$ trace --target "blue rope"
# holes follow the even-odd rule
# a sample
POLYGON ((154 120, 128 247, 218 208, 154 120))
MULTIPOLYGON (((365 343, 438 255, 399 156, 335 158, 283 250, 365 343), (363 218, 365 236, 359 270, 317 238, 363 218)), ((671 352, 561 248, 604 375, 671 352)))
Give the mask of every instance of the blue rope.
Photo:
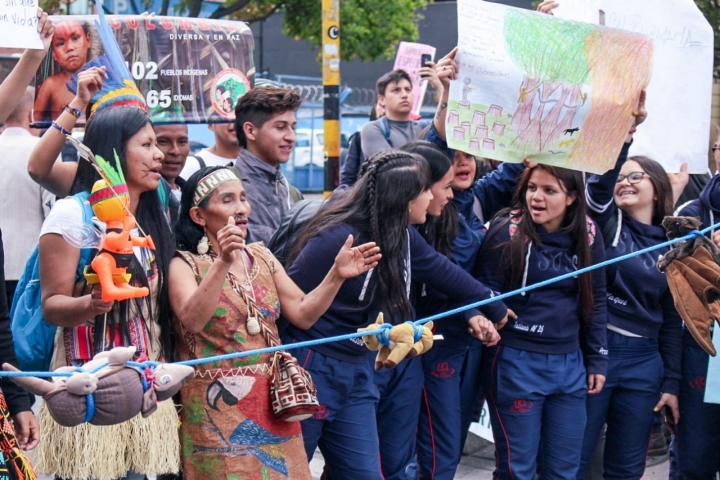
POLYGON ((410 324, 413 328, 414 338, 414 342, 419 342, 422 338, 424 327, 411 321, 404 322, 410 324))
POLYGON ((86 414, 83 422, 86 423, 91 421, 94 415, 95 411, 95 404, 93 395, 94 394, 90 393, 86 395, 86 414))
MULTIPOLYGON (((94 416, 95 410, 95 405, 94 398, 92 392, 87 394, 86 395, 86 412, 85 417, 83 421, 85 423, 90 422, 94 416)), ((75 369, 75 373, 79 372, 83 372, 87 373, 88 371, 80 366, 75 369)), ((94 370, 90 373, 95 373, 95 368, 94 370)))
MULTIPOLYGON (((695 238, 720 227, 720 221, 718 223, 704 229, 691 231, 685 236, 665 242, 593 265, 534 284, 467 305, 433 315, 410 323, 420 326, 433 321, 460 313, 536 289, 616 263, 685 241, 689 241, 695 238)), ((226 354, 176 362, 178 364, 191 366, 219 361, 294 349, 359 338, 369 335, 377 335, 379 342, 384 335, 391 324, 383 324, 378 329, 300 342, 226 354)), ((73 374, 66 372, 10 372, 0 371, 0 377, 10 377, 31 376, 43 378, 58 377, 68 377, 73 374)), ((98 367, 92 371, 96 371, 103 367, 98 367)))
POLYGON ((385 346, 389 346, 390 340, 390 330, 392 325, 388 323, 386 324, 384 323, 379 326, 377 330, 379 333, 376 334, 376 337, 379 343, 385 346))
POLYGON ((150 370, 154 371, 158 364, 157 362, 149 361, 142 362, 127 361, 125 365, 134 368, 140 373, 141 380, 143 387, 143 391, 146 392, 150 389, 150 384, 145 374, 145 370, 149 368, 150 370))

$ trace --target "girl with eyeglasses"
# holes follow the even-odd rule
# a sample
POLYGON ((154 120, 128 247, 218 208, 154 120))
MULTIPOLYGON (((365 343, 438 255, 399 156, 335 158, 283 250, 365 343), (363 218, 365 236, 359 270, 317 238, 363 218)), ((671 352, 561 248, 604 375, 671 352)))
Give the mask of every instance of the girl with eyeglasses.
MULTIPOLYGON (((655 267, 658 256, 668 251, 667 247, 606 266, 607 292, 607 336, 609 355, 608 375, 602 392, 587 397, 587 425, 584 438, 581 463, 577 478, 584 477, 603 425, 607 424, 604 454, 604 478, 640 479, 643 475, 654 412, 663 409, 670 425, 679 418, 678 401, 680 374, 681 319, 675 308, 665 275, 655 267)), ((673 214, 673 191, 668 175, 659 163, 646 157, 627 157, 636 127, 646 119, 643 92, 635 116, 635 124, 629 133, 614 169, 602 175, 593 175, 586 184, 589 211, 603 232, 607 260, 619 257, 667 241, 661 222, 665 216, 673 214)))

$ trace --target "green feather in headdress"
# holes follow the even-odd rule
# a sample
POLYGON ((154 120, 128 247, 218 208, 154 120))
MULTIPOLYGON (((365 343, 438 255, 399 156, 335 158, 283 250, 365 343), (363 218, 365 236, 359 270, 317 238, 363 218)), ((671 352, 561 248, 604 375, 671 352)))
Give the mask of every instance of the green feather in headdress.
POLYGON ((113 149, 115 165, 112 164, 99 155, 95 155, 95 158, 100 169, 102 171, 101 174, 110 186, 118 186, 126 183, 123 171, 120 167, 120 160, 116 150, 113 149), (115 167, 116 164, 118 168, 115 167))

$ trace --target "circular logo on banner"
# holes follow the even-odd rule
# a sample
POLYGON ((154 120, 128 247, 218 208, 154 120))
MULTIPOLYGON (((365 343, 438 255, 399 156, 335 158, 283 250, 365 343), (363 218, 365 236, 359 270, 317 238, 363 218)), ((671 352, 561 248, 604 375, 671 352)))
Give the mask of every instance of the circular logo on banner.
POLYGON ((328 30, 328 36, 332 39, 337 39, 339 36, 339 30, 337 26, 331 26, 328 30))
POLYGON ((211 87, 211 96, 212 104, 216 112, 226 118, 230 118, 234 116, 234 108, 239 98, 246 94, 250 89, 250 83, 244 74, 236 69, 229 68, 221 71, 214 78, 211 87))

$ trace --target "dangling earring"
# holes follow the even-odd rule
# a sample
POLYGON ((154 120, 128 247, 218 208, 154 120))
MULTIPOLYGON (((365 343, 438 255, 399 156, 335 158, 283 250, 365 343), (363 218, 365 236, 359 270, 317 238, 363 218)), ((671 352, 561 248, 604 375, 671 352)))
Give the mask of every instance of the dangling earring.
POLYGON ((204 233, 199 242, 198 241, 197 250, 198 254, 203 255, 207 254, 209 250, 209 243, 208 238, 205 232, 204 233))
POLYGON ((408 207, 408 214, 412 214, 410 213, 412 212, 411 207, 408 207))

